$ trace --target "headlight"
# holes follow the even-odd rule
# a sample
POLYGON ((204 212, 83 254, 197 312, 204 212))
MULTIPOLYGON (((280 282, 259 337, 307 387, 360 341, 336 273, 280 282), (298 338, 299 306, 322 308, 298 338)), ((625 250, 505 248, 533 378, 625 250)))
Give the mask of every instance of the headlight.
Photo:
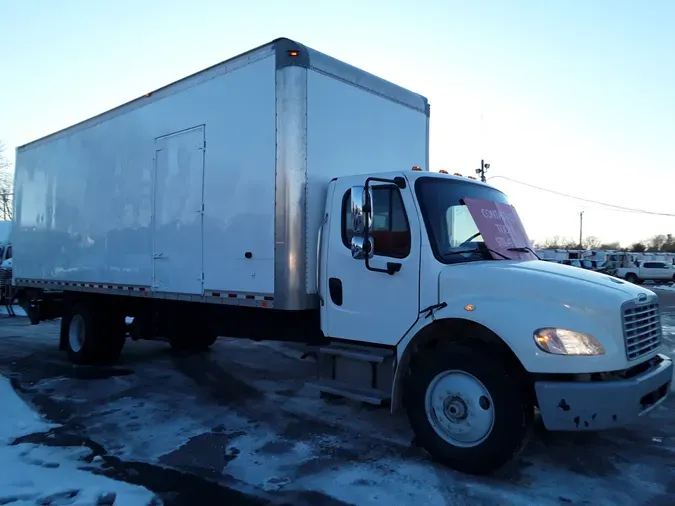
POLYGON ((534 340, 539 348, 548 353, 560 355, 579 355, 586 356, 603 355, 605 350, 601 343, 593 336, 587 333, 571 331, 557 328, 544 328, 534 331, 534 340))

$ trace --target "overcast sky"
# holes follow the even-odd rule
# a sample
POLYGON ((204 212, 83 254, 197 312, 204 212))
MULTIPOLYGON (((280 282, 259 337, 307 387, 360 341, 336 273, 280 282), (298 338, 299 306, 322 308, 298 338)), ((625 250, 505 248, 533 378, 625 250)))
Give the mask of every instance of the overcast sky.
MULTIPOLYGON (((593 200, 675 215, 675 2, 666 0, 630 1, 442 1, 294 2, 169 1, 0 0, 3 23, 0 32, 0 139, 12 148, 101 112, 182 77, 278 37, 289 37, 429 97, 431 105, 431 170, 473 173, 482 157, 491 164, 488 176, 501 176, 593 200)), ((675 218, 614 211, 526 187, 500 177, 490 181, 509 195, 534 240, 553 235, 579 237, 579 211, 584 210, 584 233, 610 241, 632 242, 659 233, 675 232, 675 218)))

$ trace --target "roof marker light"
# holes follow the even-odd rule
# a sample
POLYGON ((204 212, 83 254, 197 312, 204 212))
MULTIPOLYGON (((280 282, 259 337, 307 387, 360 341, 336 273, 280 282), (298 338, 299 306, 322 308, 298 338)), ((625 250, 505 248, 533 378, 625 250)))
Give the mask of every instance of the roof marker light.
POLYGON ((421 167, 417 166, 413 166, 412 169, 414 171, 422 171, 421 167))
POLYGON ((449 174, 448 171, 447 171, 443 169, 439 170, 439 173, 444 174, 449 174))
POLYGON ((454 175, 456 176, 463 177, 461 173, 459 173, 455 172, 454 175))

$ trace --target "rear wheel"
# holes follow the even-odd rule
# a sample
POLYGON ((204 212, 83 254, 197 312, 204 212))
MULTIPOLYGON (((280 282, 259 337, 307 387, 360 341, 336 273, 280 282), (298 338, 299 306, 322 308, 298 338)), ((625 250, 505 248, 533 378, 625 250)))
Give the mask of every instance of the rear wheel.
POLYGON ((61 338, 62 346, 66 351, 70 360, 78 364, 112 364, 118 360, 125 342, 124 317, 108 312, 94 304, 78 303, 61 319, 61 338))
POLYGON ((189 333, 179 336, 172 336, 169 340, 171 346, 175 349, 185 351, 194 351, 205 350, 215 343, 218 336, 211 334, 200 334, 189 333))
POLYGON ((184 315, 171 318, 171 324, 167 330, 167 335, 170 345, 175 349, 183 351, 194 351, 205 350, 215 343, 218 336, 209 326, 201 323, 197 316, 193 319, 184 315))
POLYGON ((636 274, 632 273, 628 273, 625 277, 626 281, 627 281, 634 284, 638 284, 639 280, 639 279, 636 274))
POLYGON ((519 455, 527 442, 534 419, 533 407, 528 401, 525 389, 515 376, 500 360, 491 358, 461 346, 453 346, 441 352, 435 350, 416 357, 407 380, 405 405, 413 429, 420 444, 437 460, 459 471, 475 474, 488 474, 500 468, 519 455))

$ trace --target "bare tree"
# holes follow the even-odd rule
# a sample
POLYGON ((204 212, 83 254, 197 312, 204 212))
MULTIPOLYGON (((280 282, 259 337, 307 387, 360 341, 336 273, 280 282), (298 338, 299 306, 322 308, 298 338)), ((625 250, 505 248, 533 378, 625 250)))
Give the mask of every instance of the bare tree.
POLYGON ((10 161, 5 154, 5 147, 4 143, 0 142, 0 217, 4 220, 12 220, 13 200, 13 182, 14 176, 10 161))
POLYGON ((578 249, 578 244, 572 239, 558 236, 554 236, 544 240, 543 242, 537 242, 536 247, 542 249, 578 249))
POLYGON ((602 241, 598 238, 594 236, 588 236, 583 239, 583 245, 584 249, 588 250, 599 249, 602 244, 602 241))
POLYGON ((667 243, 668 239, 666 235, 661 234, 652 237, 652 238, 644 242, 647 247, 647 251, 654 252, 659 251, 663 251, 664 247, 667 243))

